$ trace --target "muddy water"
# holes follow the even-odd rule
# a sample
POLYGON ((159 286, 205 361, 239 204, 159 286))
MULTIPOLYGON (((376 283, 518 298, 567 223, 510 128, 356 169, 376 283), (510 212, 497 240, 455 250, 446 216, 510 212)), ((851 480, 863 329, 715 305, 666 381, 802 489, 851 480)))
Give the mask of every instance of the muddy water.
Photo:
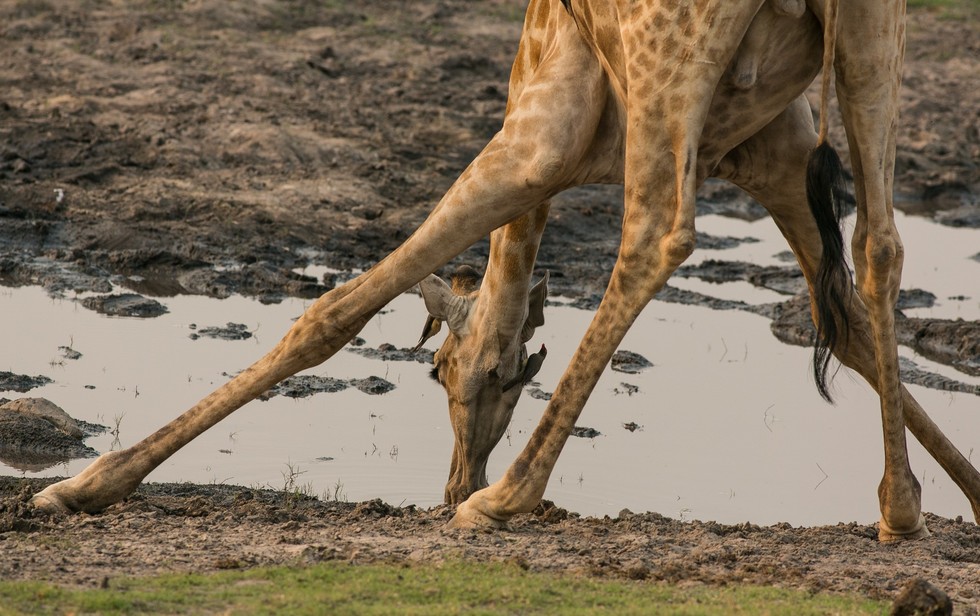
MULTIPOLYGON (((836 380, 837 406, 828 406, 816 395, 809 373, 809 350, 783 345, 769 333, 769 321, 758 315, 654 301, 620 347, 641 354, 655 365, 636 375, 606 370, 578 424, 599 431, 595 438, 571 438, 554 473, 546 496, 564 507, 586 514, 615 514, 625 508, 691 519, 816 524, 877 518, 875 494, 882 458, 876 396, 856 377, 843 370, 836 380)), ((48 298, 38 287, 0 290, 0 370, 51 377, 55 382, 25 394, 49 398, 77 418, 116 427, 116 432, 87 441, 99 452, 134 444, 270 349, 308 302, 297 299, 270 306, 237 296, 224 301, 197 297, 163 298, 169 313, 153 319, 106 317, 85 309, 76 300, 48 298), (234 341, 190 337, 203 328, 230 322, 243 324, 253 337, 234 341), (66 359, 63 345, 82 353, 78 359, 66 359)), ((452 441, 443 394, 421 363, 372 361, 346 350, 309 374, 345 379, 379 376, 397 386, 389 395, 371 396, 354 389, 297 400, 280 396, 241 409, 166 462, 148 480, 207 482, 283 487, 292 471, 294 484, 352 500, 379 497, 393 504, 433 505, 440 502, 452 441)), ((974 319, 980 317, 980 264, 969 258, 980 246, 977 231, 945 228, 911 217, 902 221, 908 252, 904 286, 931 290, 939 299, 934 307, 909 311, 909 315, 974 319)), ((980 458, 980 398, 911 387, 940 426, 975 464, 980 458)), ((550 355, 537 379, 545 391, 552 390, 592 314, 566 306, 550 306, 547 321, 532 344, 546 343, 550 355)), ((700 251, 692 261, 720 257, 777 265, 784 245, 767 220, 750 223, 710 217, 698 220, 701 231, 759 238, 732 251, 700 251)), ((424 317, 420 298, 406 294, 362 330, 367 346, 413 344, 424 317)), ((924 508, 946 516, 970 515, 965 499, 915 442, 910 444, 913 468, 924 484, 924 508)), ((509 431, 491 461, 490 477, 498 477, 525 443, 546 403, 524 394, 509 431)), ((671 283, 719 297, 761 304, 786 298, 744 283, 714 284, 676 277, 671 283)), ((922 366, 971 384, 979 380, 902 352, 922 366)), ((50 468, 40 475, 73 475, 88 463, 84 459, 50 468)), ((27 473, 0 464, 0 474, 27 473)))

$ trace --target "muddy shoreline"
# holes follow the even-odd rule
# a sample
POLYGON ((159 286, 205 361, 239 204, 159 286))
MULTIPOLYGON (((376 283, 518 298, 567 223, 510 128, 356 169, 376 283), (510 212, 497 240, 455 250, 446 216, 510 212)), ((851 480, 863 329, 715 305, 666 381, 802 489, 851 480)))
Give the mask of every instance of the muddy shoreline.
POLYGON ((0 478, 0 546, 8 556, 0 561, 2 579, 45 579, 62 585, 96 587, 112 584, 115 577, 178 571, 206 572, 278 564, 301 565, 333 560, 357 564, 374 562, 435 563, 459 559, 516 562, 527 569, 575 575, 618 578, 653 583, 725 585, 731 583, 774 585, 818 592, 856 593, 878 599, 893 600, 911 579, 926 579, 951 598, 957 614, 978 614, 980 592, 975 582, 980 569, 980 528, 970 522, 926 515, 934 536, 919 541, 889 545, 878 544, 876 526, 851 522, 822 527, 760 526, 749 523, 728 525, 707 521, 678 521, 653 513, 639 514, 624 510, 614 518, 583 518, 546 502, 533 513, 516 517, 511 531, 488 533, 446 529, 452 511, 445 506, 428 509, 393 507, 378 500, 358 503, 317 500, 286 492, 227 486, 200 486, 188 484, 144 484, 131 498, 99 515, 48 516, 35 513, 25 504, 30 495, 49 481, 0 478))

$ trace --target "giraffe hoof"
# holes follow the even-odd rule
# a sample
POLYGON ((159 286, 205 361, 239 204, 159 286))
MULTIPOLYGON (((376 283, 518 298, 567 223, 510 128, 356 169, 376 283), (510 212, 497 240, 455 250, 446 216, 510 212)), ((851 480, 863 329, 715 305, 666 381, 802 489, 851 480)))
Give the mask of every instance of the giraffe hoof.
POLYGON ((510 530, 510 526, 508 520, 495 518, 487 515, 477 509, 466 500, 458 506, 456 512, 451 520, 447 523, 448 528, 459 529, 501 530, 510 530))
POLYGON ((924 516, 920 513, 917 523, 909 530, 900 531, 890 528, 883 519, 879 523, 879 542, 884 543, 907 540, 915 540, 932 536, 926 525, 924 516))
POLYGON ((66 514, 71 513, 70 508, 65 505, 60 498, 53 494, 49 493, 50 487, 33 496, 30 501, 30 505, 39 511, 51 514, 66 514))

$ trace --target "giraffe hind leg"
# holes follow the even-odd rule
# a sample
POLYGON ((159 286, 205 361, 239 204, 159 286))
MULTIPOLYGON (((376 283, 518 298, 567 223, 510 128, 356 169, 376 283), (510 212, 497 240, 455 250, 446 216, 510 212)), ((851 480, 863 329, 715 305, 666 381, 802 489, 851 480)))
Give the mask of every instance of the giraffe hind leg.
POLYGON ((904 251, 894 220, 892 205, 898 101, 904 52, 905 2, 900 0, 855 5, 851 2, 842 2, 835 67, 838 97, 850 148, 857 205, 857 221, 852 245, 858 293, 867 307, 876 365, 885 448, 883 477, 879 487, 881 514, 879 537, 883 540, 914 538, 927 533, 921 511, 921 487, 910 469, 906 445, 902 387, 900 380, 894 314, 902 272, 904 251), (871 6, 876 13, 870 17, 864 10, 871 6))
MULTIPOLYGON (((800 205, 804 197, 802 190, 807 157, 816 140, 809 106, 802 97, 769 126, 735 150, 722 162, 720 175, 743 188, 766 206, 797 258, 813 295, 818 284, 818 272, 822 254, 822 240, 815 221, 800 205)), ((970 503, 976 521, 980 524, 980 473, 956 448, 903 385, 901 392, 905 425, 962 490, 970 503)), ((845 299, 847 329, 841 334, 850 343, 834 352, 842 363, 862 375, 877 392, 879 385, 878 370, 875 356, 868 311, 853 291, 845 299)), ((814 319, 819 322, 820 312, 814 307, 814 319)))

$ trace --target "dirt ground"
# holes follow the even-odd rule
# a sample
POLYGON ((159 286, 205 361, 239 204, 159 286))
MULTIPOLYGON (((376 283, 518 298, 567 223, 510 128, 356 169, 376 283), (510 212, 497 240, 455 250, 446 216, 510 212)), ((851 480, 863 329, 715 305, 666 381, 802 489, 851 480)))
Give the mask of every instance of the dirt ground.
POLYGON ((375 562, 439 562, 449 559, 515 562, 526 568, 579 575, 690 584, 724 585, 737 582, 866 595, 878 599, 893 599, 910 579, 922 578, 949 594, 958 614, 976 614, 980 601, 980 529, 971 522, 927 516, 932 538, 882 546, 874 526, 852 523, 806 528, 781 524, 763 527, 748 523, 733 525, 672 520, 655 513, 635 514, 625 510, 615 518, 581 518, 545 502, 535 513, 514 518, 513 530, 490 533, 445 529, 452 512, 445 506, 427 510, 393 507, 378 500, 360 503, 325 502, 266 490, 184 484, 146 484, 133 497, 101 514, 51 518, 34 513, 25 502, 43 483, 0 477, 0 579, 44 579, 71 586, 100 586, 116 577, 173 572, 203 572, 275 564, 300 564, 339 559, 353 564, 375 562))
MULTIPOLYGON (((211 0, 111 2, 20 0, 0 5, 0 284, 42 284, 51 291, 108 291, 112 282, 149 295, 242 293, 267 299, 317 296, 336 282, 299 276, 290 270, 313 262, 341 269, 366 268, 403 241, 500 125, 506 99, 506 80, 523 19, 521 1, 419 0, 408 3, 211 0)), ((211 570, 324 559, 426 561, 449 558, 512 559, 531 568, 689 583, 722 584, 737 581, 893 597, 907 580, 920 575, 950 594, 960 613, 976 613, 980 602, 980 531, 973 523, 929 517, 933 537, 914 543, 879 546, 872 526, 849 524, 816 528, 731 526, 625 513, 616 519, 584 519, 553 509, 516 520, 514 532, 483 534, 444 530, 449 510, 396 509, 380 503, 322 503, 254 490, 211 486, 146 486, 130 500, 98 516, 35 518, 24 503, 40 484, 0 477, 0 579, 46 579, 72 585, 97 585, 120 575, 211 570)), ((951 225, 980 226, 980 29, 976 11, 965 10, 951 19, 917 8, 911 17, 896 182, 902 196, 897 207, 951 225)), ((586 188, 556 200, 538 264, 551 272, 553 293, 582 298, 601 292, 616 254, 621 204, 616 188, 586 188)), ((700 207, 739 216, 760 216, 760 209, 728 186, 712 184, 703 191, 700 207)), ((458 259, 480 264, 488 250, 484 241, 458 259)), ((844 144, 840 121, 834 122, 833 142, 844 144)))

